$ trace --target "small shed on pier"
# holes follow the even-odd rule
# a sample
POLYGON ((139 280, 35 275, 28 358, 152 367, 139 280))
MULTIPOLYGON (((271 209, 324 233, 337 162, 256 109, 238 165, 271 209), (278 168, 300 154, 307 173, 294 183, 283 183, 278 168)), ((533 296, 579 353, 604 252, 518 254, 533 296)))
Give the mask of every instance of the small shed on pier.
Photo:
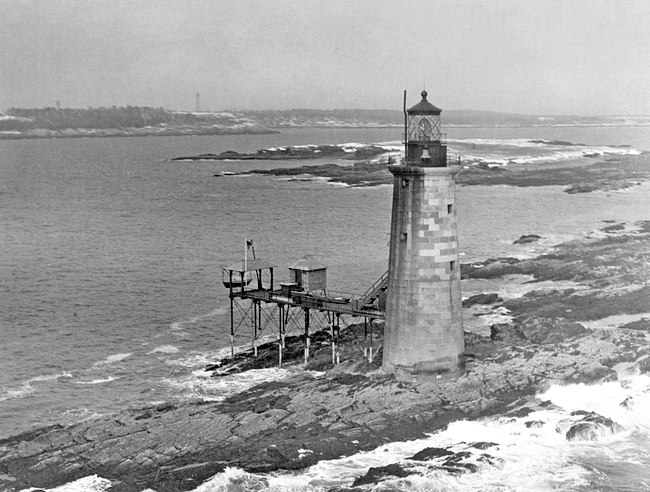
POLYGON ((326 274, 327 266, 317 260, 311 255, 307 255, 289 267, 291 279, 299 288, 306 292, 310 292, 322 290, 326 290, 326 274))

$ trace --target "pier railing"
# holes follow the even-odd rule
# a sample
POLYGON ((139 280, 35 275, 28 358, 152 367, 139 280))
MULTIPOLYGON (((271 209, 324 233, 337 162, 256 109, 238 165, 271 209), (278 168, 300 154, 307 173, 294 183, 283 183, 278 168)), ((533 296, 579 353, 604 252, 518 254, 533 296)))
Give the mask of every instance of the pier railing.
POLYGON ((314 309, 341 314, 347 314, 357 316, 370 316, 381 319, 385 318, 385 311, 372 299, 348 293, 332 291, 318 292, 291 291, 288 296, 280 290, 273 291, 269 290, 248 290, 243 292, 233 292, 233 297, 267 302, 280 303, 294 307, 299 307, 305 309, 314 309))

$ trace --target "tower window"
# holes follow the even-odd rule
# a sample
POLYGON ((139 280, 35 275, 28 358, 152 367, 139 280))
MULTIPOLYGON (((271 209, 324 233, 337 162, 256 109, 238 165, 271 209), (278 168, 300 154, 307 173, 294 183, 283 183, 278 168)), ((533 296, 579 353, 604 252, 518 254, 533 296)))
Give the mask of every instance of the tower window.
POLYGON ((408 188, 409 186, 409 180, 407 179, 403 179, 402 178, 401 183, 402 188, 408 188))
POLYGON ((408 234, 406 232, 402 232, 400 236, 400 240, 404 242, 405 241, 407 240, 408 234))
POLYGON ((450 261, 450 270, 452 270, 453 271, 455 267, 455 261, 450 261))
POLYGON ((448 204, 447 206, 447 210, 448 214, 451 214, 453 210, 453 206, 452 204, 448 204))

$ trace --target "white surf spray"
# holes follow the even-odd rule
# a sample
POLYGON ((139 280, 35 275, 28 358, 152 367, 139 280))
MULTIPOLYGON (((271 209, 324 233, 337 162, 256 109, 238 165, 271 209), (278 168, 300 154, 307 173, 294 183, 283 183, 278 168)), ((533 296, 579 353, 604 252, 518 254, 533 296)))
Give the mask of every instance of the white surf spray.
POLYGON ((64 485, 50 489, 36 488, 23 489, 21 492, 34 492, 43 490, 47 492, 102 492, 107 490, 112 486, 112 482, 96 475, 84 477, 64 485))
POLYGON ((56 382, 59 378, 69 378, 73 376, 68 373, 59 373, 61 374, 43 375, 34 377, 20 383, 15 386, 7 387, 3 387, 0 396, 0 402, 18 398, 22 398, 34 392, 36 386, 40 383, 56 382))
MULTIPOLYGON (((220 401, 232 395, 239 393, 264 382, 278 381, 289 377, 295 373, 295 369, 288 369, 276 367, 250 370, 241 373, 217 377, 212 377, 212 373, 204 370, 193 371, 190 375, 162 380, 169 386, 186 397, 193 398, 199 398, 205 401, 220 401)), ((301 371, 301 373, 310 374, 314 377, 320 377, 323 373, 313 371, 301 371)))
POLYGON ((587 145, 540 139, 452 139, 448 141, 450 152, 462 155, 463 164, 483 164, 491 167, 513 165, 523 165, 550 164, 611 155, 639 155, 640 151, 626 147, 615 147, 603 145, 587 145))
POLYGON ((334 460, 323 461, 302 471, 267 474, 250 474, 238 469, 231 468, 207 481, 195 490, 202 492, 226 491, 246 484, 247 490, 290 491, 326 491, 351 486, 355 479, 365 475, 369 468, 398 463, 414 469, 416 473, 405 478, 388 478, 379 484, 363 486, 366 490, 433 491, 456 491, 479 490, 488 492, 517 491, 548 491, 557 490, 581 492, 594 489, 616 491, 647 490, 650 482, 650 423, 646 420, 650 407, 650 378, 645 375, 625 375, 618 381, 592 385, 556 386, 537 396, 535 410, 524 417, 497 417, 476 421, 458 421, 424 439, 386 444, 372 451, 334 460), (467 453, 466 462, 476 464, 476 471, 452 475, 434 461, 420 462, 408 459, 427 447, 444 448, 453 452, 467 453), (567 432, 589 412, 611 419, 621 427, 613 430, 602 429, 593 440, 567 440, 567 432), (622 477, 615 471, 622 469, 627 473, 622 477), (486 443, 479 447, 474 443, 486 443))
POLYGON ((179 352, 180 350, 179 348, 173 345, 161 345, 151 350, 148 354, 154 354, 158 353, 163 354, 174 354, 179 352))
POLYGON ((192 317, 186 320, 177 321, 170 324, 170 329, 173 331, 178 331, 182 329, 185 325, 189 325, 194 324, 205 319, 208 319, 213 317, 225 315, 229 312, 228 307, 219 307, 207 313, 192 317))
POLYGON ((86 381, 75 381, 74 384, 86 385, 90 385, 106 383, 114 381, 121 378, 118 377, 109 376, 103 379, 97 379, 86 381))
POLYGON ((96 362, 92 367, 96 369, 96 368, 100 368, 104 366, 113 364, 122 361, 127 358, 133 355, 133 353, 116 353, 118 354, 113 354, 107 357, 104 360, 96 362))

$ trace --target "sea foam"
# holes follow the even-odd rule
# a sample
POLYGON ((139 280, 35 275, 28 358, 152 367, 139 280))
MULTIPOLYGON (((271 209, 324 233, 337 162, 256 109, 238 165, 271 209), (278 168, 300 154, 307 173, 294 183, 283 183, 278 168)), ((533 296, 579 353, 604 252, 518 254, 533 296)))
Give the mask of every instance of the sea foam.
POLYGON ((97 362, 93 364, 93 368, 97 368, 119 362, 133 355, 133 353, 116 353, 118 354, 113 354, 107 357, 103 360, 97 362))
POLYGON ((179 348, 173 345, 161 345, 148 352, 148 354, 162 353, 163 354, 172 354, 177 353, 181 350, 179 348))
POLYGON ((11 387, 3 388, 3 393, 0 394, 0 402, 18 398, 22 398, 34 392, 35 391, 34 384, 59 380, 59 378, 69 378, 73 376, 68 373, 59 373, 61 374, 44 375, 38 376, 22 382, 15 386, 11 387))
POLYGON ((24 489, 19 492, 34 492, 44 490, 47 492, 102 492, 107 490, 113 485, 110 481, 97 475, 87 476, 52 489, 34 488, 24 489))
POLYGON ((173 331, 177 331, 181 330, 184 326, 190 324, 194 324, 205 319, 208 319, 216 316, 220 316, 228 313, 229 312, 227 307, 219 307, 207 313, 192 317, 188 319, 174 322, 170 324, 170 329, 173 331))
MULTIPOLYGON (((302 471, 253 474, 231 467, 194 490, 202 492, 223 491, 241 487, 252 490, 285 491, 289 490, 318 491, 350 486, 356 478, 365 475, 369 468, 401 463, 416 474, 403 478, 390 477, 371 490, 436 490, 455 491, 478 490, 491 492, 532 490, 539 491, 565 490, 574 491, 591 490, 610 480, 602 469, 616 469, 619 460, 634 460, 636 473, 629 490, 636 490, 650 478, 650 460, 647 415, 650 410, 650 377, 643 375, 628 375, 619 381, 590 385, 554 386, 532 400, 531 413, 524 417, 494 417, 476 421, 458 421, 424 439, 389 443, 373 450, 333 460, 322 461, 302 471), (565 433, 590 411, 612 419, 624 430, 620 432, 600 432, 597 441, 569 441, 565 433), (477 464, 473 473, 454 474, 435 464, 435 460, 419 463, 411 458, 426 447, 444 448, 465 455, 467 461, 477 464), (630 437, 634 432, 637 446, 641 434, 641 450, 630 445, 630 437), (538 404, 544 401, 552 402, 543 409, 538 404), (600 468, 592 466, 592 462, 599 463, 600 468), (478 441, 486 446, 474 446, 478 441)), ((305 457, 311 450, 306 448, 300 450, 305 457)))
POLYGON ((106 383, 114 381, 117 379, 121 379, 118 376, 118 378, 111 376, 108 377, 103 379, 96 379, 88 381, 77 381, 73 384, 88 385, 90 385, 106 383))
MULTIPOLYGON (((277 367, 249 370, 245 372, 236 374, 217 377, 212 377, 212 373, 202 370, 193 372, 189 375, 173 378, 164 379, 163 382, 186 397, 193 398, 200 398, 206 401, 219 401, 257 385, 265 382, 278 381, 286 378, 293 374, 294 370, 277 367)), ((318 377, 323 373, 311 371, 305 371, 306 374, 310 374, 314 377, 318 377)))

